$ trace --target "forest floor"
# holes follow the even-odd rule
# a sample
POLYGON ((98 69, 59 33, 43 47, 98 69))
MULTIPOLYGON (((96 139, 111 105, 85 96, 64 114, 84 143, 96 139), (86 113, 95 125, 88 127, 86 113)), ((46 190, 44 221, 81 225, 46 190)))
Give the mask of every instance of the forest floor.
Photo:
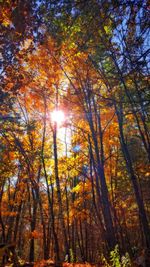
MULTIPOLYGON (((94 264, 90 263, 67 263, 65 262, 58 265, 50 263, 44 260, 34 263, 26 262, 22 264, 17 265, 12 263, 8 263, 4 265, 0 266, 1 267, 111 267, 113 266, 118 267, 122 267, 122 265, 116 265, 105 263, 98 263, 94 264)), ((150 266, 143 265, 139 265, 135 263, 132 264, 124 267, 150 267, 150 266)))

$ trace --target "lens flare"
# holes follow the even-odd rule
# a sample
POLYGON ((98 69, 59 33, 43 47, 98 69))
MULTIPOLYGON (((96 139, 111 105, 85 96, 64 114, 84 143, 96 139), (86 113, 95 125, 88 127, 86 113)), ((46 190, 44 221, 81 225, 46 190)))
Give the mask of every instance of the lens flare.
POLYGON ((51 114, 51 118, 52 122, 54 122, 58 124, 59 125, 61 125, 65 120, 65 116, 63 111, 61 110, 54 110, 51 114))

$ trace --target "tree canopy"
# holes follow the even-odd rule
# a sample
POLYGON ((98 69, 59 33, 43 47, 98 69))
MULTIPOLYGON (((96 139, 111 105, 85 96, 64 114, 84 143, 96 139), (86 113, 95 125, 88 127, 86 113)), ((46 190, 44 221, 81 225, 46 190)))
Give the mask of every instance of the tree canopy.
POLYGON ((148 267, 150 263, 150 171, 149 167, 150 155, 150 135, 149 58, 149 16, 150 9, 147 0, 134 0, 130 1, 122 0, 113 1, 93 0, 24 0, 0 0, 1 37, 0 66, 0 224, 0 259, 2 266, 26 266, 27 262, 36 266, 48 266, 52 264, 68 266, 72 263, 104 264, 102 266, 143 266, 148 267))

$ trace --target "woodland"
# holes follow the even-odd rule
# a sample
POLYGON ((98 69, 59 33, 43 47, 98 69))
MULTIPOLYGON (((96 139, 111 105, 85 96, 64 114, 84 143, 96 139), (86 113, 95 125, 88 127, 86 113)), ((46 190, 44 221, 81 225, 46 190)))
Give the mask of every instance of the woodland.
POLYGON ((150 44, 149 26, 150 22, 150 6, 146 0, 0 0, 0 163, 0 266, 31 266, 40 267, 49 266, 80 267, 84 266, 123 267, 150 267, 150 170, 149 166, 150 156, 150 92, 149 88, 150 44))

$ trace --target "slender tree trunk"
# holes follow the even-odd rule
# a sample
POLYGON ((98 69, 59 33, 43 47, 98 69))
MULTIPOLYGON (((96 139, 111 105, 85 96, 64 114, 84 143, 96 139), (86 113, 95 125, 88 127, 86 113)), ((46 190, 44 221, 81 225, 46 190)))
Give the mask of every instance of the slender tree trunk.
MULTIPOLYGON (((36 222, 37 208, 37 201, 34 189, 32 189, 33 206, 33 213, 31 210, 31 233, 34 232, 36 226, 36 222)), ((32 262, 34 262, 34 258, 35 256, 34 254, 35 250, 34 252, 35 248, 35 242, 34 237, 32 237, 30 243, 29 261, 32 262)))
POLYGON ((16 242, 17 237, 19 228, 19 224, 22 211, 23 202, 22 200, 18 208, 17 213, 15 225, 14 232, 14 242, 16 242))
POLYGON ((118 106, 115 106, 118 119, 119 128, 120 132, 120 141, 122 150, 125 160, 127 168, 133 187, 138 207, 139 213, 141 220, 142 225, 145 238, 145 241, 147 248, 150 248, 150 231, 146 214, 144 204, 140 191, 137 178, 134 172, 133 165, 132 167, 132 162, 128 149, 127 145, 125 141, 123 129, 123 118, 122 109, 119 111, 117 107, 118 106))
POLYGON ((59 208, 60 218, 62 229, 64 240, 65 250, 65 254, 68 255, 68 259, 70 262, 70 257, 69 246, 67 236, 65 224, 63 213, 63 208, 61 195, 61 191, 59 178, 58 169, 58 163, 57 146, 57 124, 55 121, 54 125, 53 134, 54 150, 55 169, 55 175, 57 191, 57 195, 59 208))
MULTIPOLYGON (((51 183, 52 193, 52 195, 50 192, 48 180, 48 177, 45 164, 44 151, 45 142, 46 126, 46 115, 47 107, 46 98, 47 97, 43 96, 44 100, 44 117, 43 134, 42 140, 41 157, 43 167, 44 175, 46 183, 47 196, 48 200, 49 207, 49 226, 50 224, 51 224, 54 241, 54 256, 55 262, 56 264, 60 262, 60 255, 58 239, 56 231, 55 222, 54 210, 53 205, 53 188, 51 183)), ((44 252, 46 257, 47 253, 45 252, 44 252)), ((47 242, 49 239, 49 237, 46 238, 48 239, 47 242)), ((49 234, 49 231, 48 232, 49 234)), ((46 244, 45 245, 46 247, 46 244)))
POLYGON ((92 137, 94 143, 95 155, 96 155, 97 171, 101 187, 101 192, 102 208, 104 219, 106 230, 106 238, 109 249, 111 250, 115 247, 116 243, 116 241, 114 229, 113 224, 110 207, 109 199, 108 194, 108 190, 105 177, 104 170, 104 169, 101 163, 100 158, 98 144, 94 129, 93 123, 91 117, 91 115, 89 115, 88 118, 89 124, 91 129, 92 137))
POLYGON ((0 198, 0 221, 2 232, 2 234, 0 238, 1 242, 5 242, 6 237, 5 234, 5 228, 3 220, 1 210, 2 210, 2 206, 1 203, 2 205, 2 200, 4 189, 5 182, 3 182, 1 187, 0 198))

